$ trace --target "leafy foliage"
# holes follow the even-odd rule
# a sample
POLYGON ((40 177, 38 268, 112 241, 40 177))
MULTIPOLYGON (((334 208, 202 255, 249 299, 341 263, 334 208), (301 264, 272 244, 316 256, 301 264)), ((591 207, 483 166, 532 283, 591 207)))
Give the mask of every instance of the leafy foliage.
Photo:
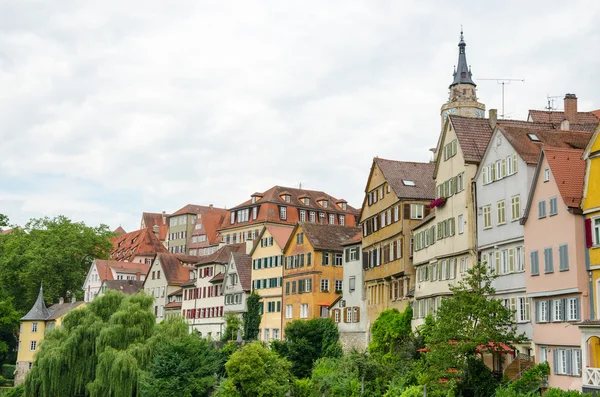
MULTIPOLYGON (((17 344, 16 334, 19 327, 20 317, 21 317, 14 307, 12 297, 7 296, 3 297, 0 296, 0 363, 7 362, 16 362, 15 352, 17 344)), ((2 375, 8 379, 9 377, 3 367, 2 375)))
POLYGON ((292 371, 295 376, 299 378, 305 378, 310 376, 314 362, 320 358, 327 357, 333 358, 342 356, 342 351, 339 341, 339 333, 336 325, 331 319, 325 318, 317 318, 308 320, 296 320, 288 324, 285 328, 286 341, 273 341, 271 346, 280 356, 284 357, 292 363, 292 371))
POLYGON ((15 309, 24 315, 36 300, 41 282, 44 286, 45 298, 50 302, 57 302, 59 297, 69 298, 75 296, 80 300, 83 293, 81 289, 93 258, 107 259, 111 248, 109 239, 112 235, 107 226, 90 227, 82 223, 76 223, 63 216, 52 218, 33 219, 22 229, 16 228, 10 233, 0 236, 0 290, 14 298, 15 309))
POLYGON ((520 378, 514 381, 510 384, 509 388, 519 393, 523 393, 536 392, 544 385, 544 381, 550 373, 550 367, 548 363, 541 363, 523 372, 520 378))
POLYGON ((226 327, 225 331, 222 336, 222 342, 235 341, 237 338, 238 330, 241 330, 242 326, 242 321, 237 314, 231 312, 227 312, 224 316, 226 327))
POLYGON ((8 379, 14 379, 14 377, 16 366, 14 365, 9 364, 5 364, 3 365, 2 366, 2 376, 8 379))
POLYGON ((388 360, 392 358, 402 345, 403 346, 412 334, 411 324, 412 314, 412 309, 409 305, 402 313, 395 309, 387 310, 381 313, 371 327, 372 341, 369 347, 371 353, 380 355, 388 360))
POLYGON ((256 291, 252 291, 251 295, 247 299, 247 311, 243 313, 243 318, 244 340, 249 341, 257 340, 258 336, 261 319, 260 308, 260 296, 256 291))
POLYGON ((457 389, 458 395, 465 397, 487 397, 493 395, 495 390, 498 386, 498 381, 494 378, 491 370, 484 364, 482 360, 474 356, 469 356, 466 361, 466 365, 462 372, 461 380, 457 385, 457 389))
MULTIPOLYGON (((225 366, 228 378, 228 381, 221 384, 221 388, 229 389, 229 393, 234 393, 230 386, 234 386, 241 396, 248 397, 260 396, 263 397, 282 397, 286 395, 290 389, 291 365, 288 361, 280 357, 274 352, 263 347, 259 341, 245 346, 240 350, 232 354, 225 366)), ((232 394, 221 394, 226 396, 232 394)))

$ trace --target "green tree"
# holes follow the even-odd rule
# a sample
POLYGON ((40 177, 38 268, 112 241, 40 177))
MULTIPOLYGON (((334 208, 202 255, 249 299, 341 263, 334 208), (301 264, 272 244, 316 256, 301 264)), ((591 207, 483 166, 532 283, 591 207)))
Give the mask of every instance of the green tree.
POLYGON ((222 336, 222 342, 235 341, 237 338, 238 330, 241 330, 242 326, 242 321, 237 314, 231 312, 227 312, 224 316, 226 327, 225 331, 222 336))
POLYGON ((488 297, 496 292, 491 284, 495 276, 489 274, 485 265, 477 264, 470 269, 464 279, 455 285, 449 287, 454 296, 444 299, 426 333, 426 343, 428 351, 426 358, 430 373, 437 371, 445 376, 452 377, 447 370, 456 369, 455 375, 461 377, 461 372, 466 366, 468 357, 473 357, 481 353, 502 354, 503 345, 509 345, 523 341, 525 335, 518 335, 514 320, 514 312, 506 308, 501 300, 488 297))
POLYGON ((394 356, 397 351, 406 343, 412 335, 411 321, 412 319, 412 309, 409 305, 404 312, 400 312, 396 309, 387 310, 382 312, 373 324, 371 328, 372 341, 369 346, 369 351, 373 354, 377 354, 388 359, 394 356))
POLYGON ((5 215, 0 213, 0 230, 2 230, 2 227, 5 227, 9 225, 9 218, 5 215))
POLYGON ((292 371, 295 376, 299 378, 306 378, 310 376, 314 362, 320 358, 325 357, 342 357, 342 352, 337 325, 330 318, 316 318, 309 320, 295 320, 288 324, 285 328, 286 341, 273 341, 271 345, 273 349, 292 363, 292 371))
POLYGON ((247 310, 243 314, 243 320, 244 340, 249 341, 257 340, 258 336, 261 319, 261 307, 260 296, 256 291, 252 291, 251 295, 247 299, 247 310))
POLYGON ((142 391, 141 396, 190 397, 208 396, 210 391, 216 384, 216 374, 219 370, 221 365, 218 351, 206 340, 196 335, 186 335, 181 338, 169 341, 158 346, 153 360, 142 378, 142 391))
POLYGON ((229 388, 229 394, 221 394, 224 395, 232 395, 231 386, 235 387, 240 396, 245 397, 253 397, 257 396, 266 397, 282 397, 286 395, 290 389, 290 381, 292 377, 290 370, 291 364, 285 359, 280 357, 274 352, 263 347, 259 341, 245 346, 240 350, 232 354, 229 360, 225 365, 228 378, 226 383, 220 386, 229 388))
POLYGON ((14 363, 16 360, 16 355, 17 339, 16 335, 19 327, 20 319, 20 314, 15 310, 12 298, 7 296, 3 297, 0 296, 0 365, 4 363, 14 363))
POLYGON ((24 315, 35 302, 41 283, 44 287, 45 298, 50 302, 57 302, 59 297, 68 298, 74 296, 81 300, 83 293, 81 289, 93 258, 107 259, 112 246, 109 239, 112 235, 107 226, 90 227, 81 222, 77 223, 63 216, 52 218, 33 219, 22 229, 16 229, 11 233, 0 236, 0 290, 14 298, 15 309, 24 315))

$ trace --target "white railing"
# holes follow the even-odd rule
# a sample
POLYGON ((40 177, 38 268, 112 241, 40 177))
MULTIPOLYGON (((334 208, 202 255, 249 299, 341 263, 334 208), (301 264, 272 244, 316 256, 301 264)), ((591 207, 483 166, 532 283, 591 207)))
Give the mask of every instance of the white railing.
POLYGON ((600 387, 600 368, 591 368, 589 367, 584 369, 583 383, 585 387, 586 386, 600 387))

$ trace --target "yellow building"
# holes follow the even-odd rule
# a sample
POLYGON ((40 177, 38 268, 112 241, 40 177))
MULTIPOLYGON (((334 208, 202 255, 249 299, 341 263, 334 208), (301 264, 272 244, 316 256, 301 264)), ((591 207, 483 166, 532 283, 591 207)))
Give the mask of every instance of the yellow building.
POLYGON ((411 229, 429 215, 429 202, 434 199, 435 187, 433 176, 434 164, 398 161, 374 158, 365 190, 365 197, 361 212, 363 263, 368 318, 367 323, 368 329, 382 311, 394 308, 403 311, 408 304, 409 291, 415 286, 410 239, 411 229))
POLYGON ((600 125, 593 135, 582 157, 586 162, 586 171, 582 204, 582 208, 585 219, 586 245, 588 251, 586 257, 587 261, 586 265, 590 273, 590 299, 589 303, 592 315, 590 321, 583 321, 580 326, 582 338, 581 342, 583 361, 583 391, 600 391, 600 125))
POLYGON ((42 286, 40 290, 37 300, 31 309, 21 320, 19 335, 19 343, 16 367, 15 380, 15 386, 23 382, 35 359, 35 356, 45 336, 46 332, 50 331, 56 327, 60 327, 64 317, 70 310, 78 307, 82 307, 84 301, 73 301, 66 304, 61 297, 58 304, 47 307, 44 301, 42 286))
POLYGON ((356 227, 300 222, 295 227, 284 249, 284 265, 283 276, 284 324, 299 319, 325 318, 329 317, 329 307, 341 293, 343 288, 343 249, 342 244, 360 233, 360 228, 356 227))
POLYGON ((283 250, 292 232, 292 228, 285 226, 279 226, 267 224, 262 230, 250 254, 252 258, 252 289, 261 296, 261 304, 263 311, 260 326, 259 339, 267 342, 273 339, 281 340, 283 335, 282 299, 283 257, 283 250))

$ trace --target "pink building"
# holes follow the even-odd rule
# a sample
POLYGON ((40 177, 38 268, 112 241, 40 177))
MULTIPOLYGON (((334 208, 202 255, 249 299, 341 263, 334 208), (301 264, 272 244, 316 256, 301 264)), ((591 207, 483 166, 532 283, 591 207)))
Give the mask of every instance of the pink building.
POLYGON ((586 268, 584 221, 580 207, 585 173, 585 162, 581 160, 583 150, 550 148, 543 148, 539 159, 533 181, 524 218, 525 244, 529 265, 526 269, 526 288, 528 298, 532 299, 534 326, 534 346, 537 362, 547 361, 550 365, 549 387, 581 390, 582 385, 581 378, 582 365, 581 338, 577 322, 590 318, 588 276, 586 268))

